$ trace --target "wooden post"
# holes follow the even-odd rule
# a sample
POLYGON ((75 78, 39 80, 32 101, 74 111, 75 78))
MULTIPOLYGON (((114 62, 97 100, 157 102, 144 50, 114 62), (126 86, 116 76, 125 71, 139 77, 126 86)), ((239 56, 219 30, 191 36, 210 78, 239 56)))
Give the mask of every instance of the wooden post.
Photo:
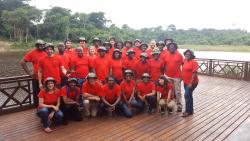
POLYGON ((214 60, 210 59, 209 60, 209 67, 208 65, 209 72, 209 76, 212 76, 212 71, 213 73, 212 69, 213 67, 212 66, 212 61, 214 60))
POLYGON ((244 71, 244 78, 242 79, 246 80, 250 80, 248 77, 249 70, 248 67, 248 62, 245 62, 244 66, 245 64, 244 71))

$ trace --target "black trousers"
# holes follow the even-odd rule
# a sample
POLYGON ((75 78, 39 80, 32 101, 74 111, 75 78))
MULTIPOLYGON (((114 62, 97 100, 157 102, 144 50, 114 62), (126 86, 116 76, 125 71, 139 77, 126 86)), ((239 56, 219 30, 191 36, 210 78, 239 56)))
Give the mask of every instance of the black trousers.
POLYGON ((37 96, 40 91, 39 84, 39 83, 38 79, 33 79, 32 82, 33 96, 33 102, 36 107, 37 107, 39 103, 38 96, 37 96))
POLYGON ((77 121, 81 121, 82 120, 82 116, 79 110, 77 105, 73 104, 65 104, 63 103, 60 107, 60 108, 62 111, 64 115, 63 120, 64 121, 73 120, 77 121))

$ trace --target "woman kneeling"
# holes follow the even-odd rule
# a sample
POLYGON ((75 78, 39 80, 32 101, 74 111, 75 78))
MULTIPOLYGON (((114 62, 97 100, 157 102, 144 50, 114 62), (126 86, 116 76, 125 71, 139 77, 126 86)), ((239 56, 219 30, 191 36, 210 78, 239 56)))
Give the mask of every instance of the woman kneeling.
POLYGON ((50 123, 53 121, 55 121, 56 125, 60 124, 62 120, 63 116, 63 115, 62 111, 59 110, 60 102, 60 92, 55 86, 56 82, 54 78, 53 77, 50 77, 46 78, 44 86, 45 88, 40 91, 38 95, 39 99, 39 104, 37 112, 37 114, 41 119, 42 124, 43 122, 44 131, 48 133, 52 132, 53 131, 50 127, 50 123))

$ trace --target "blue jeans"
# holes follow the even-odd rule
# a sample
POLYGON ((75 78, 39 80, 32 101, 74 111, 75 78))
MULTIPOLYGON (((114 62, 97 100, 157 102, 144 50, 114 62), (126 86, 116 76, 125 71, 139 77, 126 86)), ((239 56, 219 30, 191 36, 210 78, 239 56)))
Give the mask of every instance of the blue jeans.
MULTIPOLYGON (((37 110, 37 115, 40 117, 44 128, 47 128, 49 126, 48 123, 48 118, 49 114, 53 111, 51 108, 42 108, 37 110)), ((62 122, 63 116, 63 112, 59 110, 60 111, 55 112, 53 119, 54 120, 55 120, 56 125, 58 125, 62 122)))
POLYGON ((77 82, 79 87, 80 87, 80 90, 82 90, 82 84, 87 80, 84 78, 77 78, 77 82))
POLYGON ((184 84, 184 88, 185 92, 184 96, 185 98, 185 112, 189 113, 193 113, 193 92, 196 87, 197 87, 198 83, 197 84, 193 84, 191 88, 188 87, 188 85, 184 84))
POLYGON ((156 107, 156 102, 157 104, 156 100, 156 96, 146 96, 145 98, 149 105, 149 110, 155 109, 156 107))

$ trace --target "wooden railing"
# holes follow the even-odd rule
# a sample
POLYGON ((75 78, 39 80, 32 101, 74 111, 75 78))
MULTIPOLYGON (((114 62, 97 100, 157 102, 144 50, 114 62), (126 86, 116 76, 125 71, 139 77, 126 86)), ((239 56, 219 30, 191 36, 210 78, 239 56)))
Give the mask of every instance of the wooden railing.
POLYGON ((24 75, 25 76, 20 76, 10 77, 0 78, 0 115, 7 113, 14 112, 30 108, 35 107, 33 106, 32 93, 32 80, 30 76, 24 75))
POLYGON ((196 59, 199 65, 199 71, 198 69, 199 74, 207 75, 212 76, 228 78, 232 79, 245 80, 250 81, 250 62, 242 61, 225 60, 211 59, 204 59, 198 58, 196 59))

